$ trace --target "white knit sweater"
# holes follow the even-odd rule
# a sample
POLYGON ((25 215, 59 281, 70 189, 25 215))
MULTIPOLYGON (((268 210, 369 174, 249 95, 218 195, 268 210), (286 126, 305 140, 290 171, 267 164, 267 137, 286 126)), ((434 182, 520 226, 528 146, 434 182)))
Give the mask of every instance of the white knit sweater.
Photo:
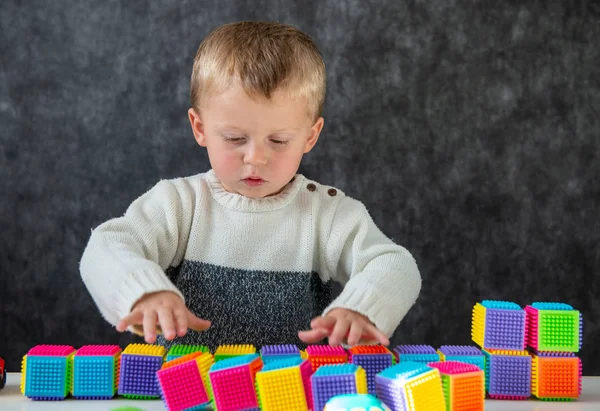
POLYGON ((421 278, 415 260, 405 248, 395 244, 376 227, 362 203, 331 187, 321 185, 298 174, 278 195, 260 199, 253 199, 227 192, 211 170, 206 173, 190 177, 162 181, 131 204, 124 216, 107 221, 93 231, 80 263, 80 270, 84 282, 106 320, 114 325, 131 310, 134 303, 146 293, 167 290, 177 293, 198 316, 213 321, 211 329, 203 333, 192 332, 175 342, 210 345, 245 343, 258 345, 298 342, 297 331, 309 328, 310 318, 341 306, 365 315, 389 337, 416 300, 421 286, 421 278), (332 301, 330 279, 344 285, 341 294, 332 301))

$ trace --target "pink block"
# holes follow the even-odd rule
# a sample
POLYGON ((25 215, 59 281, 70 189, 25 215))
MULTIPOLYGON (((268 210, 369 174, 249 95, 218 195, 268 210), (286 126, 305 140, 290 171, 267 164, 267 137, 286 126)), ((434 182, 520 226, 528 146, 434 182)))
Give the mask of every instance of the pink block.
POLYGON ((251 374, 249 365, 234 367, 212 372, 209 373, 216 408, 220 411, 235 411, 258 407, 253 375, 251 374))
POLYGON ((311 364, 309 360, 304 360, 300 365, 300 370, 303 382, 308 409, 313 409, 313 399, 312 392, 311 377, 313 373, 311 364))
POLYGON ((527 329, 527 337, 526 342, 528 346, 538 351, 538 310, 529 305, 525 307, 526 315, 527 329))
POLYGON ((322 355, 326 356, 347 355, 347 354, 344 348, 340 346, 333 347, 326 345, 309 345, 306 349, 306 353, 310 356, 315 356, 322 355))
POLYGON ((29 350, 27 355, 38 356, 67 356, 74 352, 75 348, 71 346, 65 345, 37 345, 29 350))
POLYGON ((196 361, 191 360, 178 365, 156 371, 163 399, 169 411, 179 411, 198 406, 210 402, 196 361))
POLYGON ((446 361, 442 362, 431 362, 426 365, 436 368, 443 374, 452 375, 466 373, 475 372, 479 372, 482 370, 475 365, 461 362, 459 361, 446 361))
POLYGON ((113 356, 119 353, 121 349, 118 345, 86 345, 77 350, 77 356, 113 356))

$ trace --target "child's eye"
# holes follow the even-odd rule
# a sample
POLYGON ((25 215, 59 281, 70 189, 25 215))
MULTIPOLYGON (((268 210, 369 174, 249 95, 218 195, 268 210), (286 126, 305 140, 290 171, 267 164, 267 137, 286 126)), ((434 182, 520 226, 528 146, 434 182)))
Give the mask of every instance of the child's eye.
POLYGON ((271 139, 272 142, 279 145, 284 145, 288 144, 289 141, 285 140, 271 139))
POLYGON ((224 136, 225 142, 236 143, 241 143, 245 141, 245 138, 243 137, 224 136))

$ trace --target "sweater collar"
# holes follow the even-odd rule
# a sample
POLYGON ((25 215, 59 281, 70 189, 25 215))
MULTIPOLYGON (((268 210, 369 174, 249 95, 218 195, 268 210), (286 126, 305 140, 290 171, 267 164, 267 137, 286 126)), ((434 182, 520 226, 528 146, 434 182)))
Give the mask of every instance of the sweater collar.
POLYGON ((272 196, 261 198, 250 198, 236 193, 232 193, 225 190, 222 184, 212 169, 204 175, 213 199, 223 206, 230 209, 243 212, 262 212, 276 210, 285 207, 294 200, 303 184, 305 179, 303 175, 297 174, 283 189, 280 193, 272 196))

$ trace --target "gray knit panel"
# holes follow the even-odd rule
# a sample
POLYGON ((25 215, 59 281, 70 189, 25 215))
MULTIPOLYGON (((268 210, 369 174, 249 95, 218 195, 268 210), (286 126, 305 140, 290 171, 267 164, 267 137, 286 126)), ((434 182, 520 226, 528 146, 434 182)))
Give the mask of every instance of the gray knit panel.
POLYGON ((167 342, 161 335, 156 343, 169 347, 174 344, 201 344, 209 346, 213 350, 218 346, 224 344, 252 344, 258 347, 269 344, 296 344, 300 347, 304 347, 297 335, 299 330, 308 329, 311 319, 321 314, 332 299, 332 291, 331 282, 323 283, 316 273, 298 272, 247 271, 185 260, 179 267, 168 269, 167 274, 185 297, 188 308, 201 318, 208 319, 212 322, 212 327, 205 332, 199 333, 190 330, 184 337, 167 342))

